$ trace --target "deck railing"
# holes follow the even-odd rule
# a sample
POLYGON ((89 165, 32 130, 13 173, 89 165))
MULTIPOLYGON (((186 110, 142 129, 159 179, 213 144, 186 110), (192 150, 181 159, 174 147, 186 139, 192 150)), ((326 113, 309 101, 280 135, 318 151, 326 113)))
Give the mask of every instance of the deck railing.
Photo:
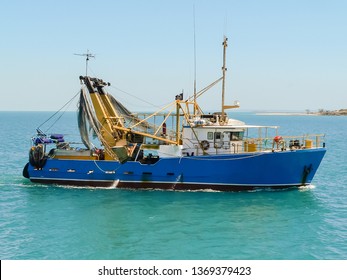
POLYGON ((243 152, 252 152, 272 150, 273 151, 293 149, 310 149, 314 148, 325 147, 324 136, 326 135, 322 134, 305 134, 307 135, 295 136, 277 136, 273 138, 245 138, 243 142, 243 152))

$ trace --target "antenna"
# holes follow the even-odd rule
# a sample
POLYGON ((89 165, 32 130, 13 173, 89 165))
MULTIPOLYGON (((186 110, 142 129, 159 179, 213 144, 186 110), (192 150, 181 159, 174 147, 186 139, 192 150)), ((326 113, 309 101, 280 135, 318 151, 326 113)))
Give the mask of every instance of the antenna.
POLYGON ((195 10, 195 4, 193 4, 193 18, 194 38, 194 112, 193 112, 195 117, 196 113, 196 108, 197 110, 196 101, 197 96, 196 89, 196 70, 197 72, 196 65, 196 28, 195 23, 196 25, 195 10))
POLYGON ((89 58, 95 58, 95 54, 90 53, 88 49, 87 52, 88 53, 80 54, 76 54, 76 53, 73 55, 81 56, 85 56, 86 58, 86 75, 87 77, 88 65, 89 58))

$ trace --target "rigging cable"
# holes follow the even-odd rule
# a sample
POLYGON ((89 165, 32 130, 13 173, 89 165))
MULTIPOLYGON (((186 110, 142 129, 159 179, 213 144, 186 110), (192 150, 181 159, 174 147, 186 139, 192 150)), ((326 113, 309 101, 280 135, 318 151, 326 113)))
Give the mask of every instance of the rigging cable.
POLYGON ((111 86, 111 87, 121 92, 131 96, 132 97, 141 101, 148 104, 149 105, 159 108, 161 108, 161 107, 151 103, 132 94, 130 93, 120 89, 112 85, 111 86))
MULTIPOLYGON (((45 121, 41 124, 38 127, 38 129, 45 124, 61 111, 61 110, 72 102, 76 97, 77 96, 79 95, 80 91, 78 91, 76 95, 75 95, 67 102, 57 111, 52 115, 45 121)), ((61 115, 49 128, 48 130, 63 116, 61 115)))

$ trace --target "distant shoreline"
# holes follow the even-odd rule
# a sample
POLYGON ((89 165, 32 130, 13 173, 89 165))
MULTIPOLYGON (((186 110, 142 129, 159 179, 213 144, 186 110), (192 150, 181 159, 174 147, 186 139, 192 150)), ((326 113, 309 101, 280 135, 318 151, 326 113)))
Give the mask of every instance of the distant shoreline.
POLYGON ((317 113, 313 113, 295 112, 258 112, 260 113, 256 113, 256 115, 275 116, 307 116, 307 115, 311 116, 315 116, 319 115, 317 113))
POLYGON ((321 109, 317 111, 319 112, 311 112, 308 110, 305 112, 260 112, 256 113, 256 115, 260 115, 279 116, 347 116, 347 109, 331 110, 333 111, 321 109))

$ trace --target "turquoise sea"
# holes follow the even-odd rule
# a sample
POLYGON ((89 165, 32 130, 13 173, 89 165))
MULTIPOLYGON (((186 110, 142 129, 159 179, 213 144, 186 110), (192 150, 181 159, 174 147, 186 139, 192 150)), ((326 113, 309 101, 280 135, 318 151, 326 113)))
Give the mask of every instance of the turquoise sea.
MULTIPOLYGON (((318 259, 347 259, 347 117, 319 116, 287 116, 257 115, 253 113, 236 112, 231 117, 243 120, 250 124, 279 125, 281 134, 301 135, 305 133, 325 133, 328 151, 311 186, 303 189, 280 191, 264 191, 231 193, 213 192, 135 191, 115 189, 72 188, 34 184, 22 177, 22 168, 27 162, 31 136, 35 133, 35 129, 53 113, 47 112, 0 112, 0 245, 0 259, 45 259, 64 260, 115 259, 139 260, 176 259, 235 259, 256 260, 283 259, 287 260, 318 259)), ((68 111, 61 119, 54 132, 76 134, 76 114, 68 111)))

